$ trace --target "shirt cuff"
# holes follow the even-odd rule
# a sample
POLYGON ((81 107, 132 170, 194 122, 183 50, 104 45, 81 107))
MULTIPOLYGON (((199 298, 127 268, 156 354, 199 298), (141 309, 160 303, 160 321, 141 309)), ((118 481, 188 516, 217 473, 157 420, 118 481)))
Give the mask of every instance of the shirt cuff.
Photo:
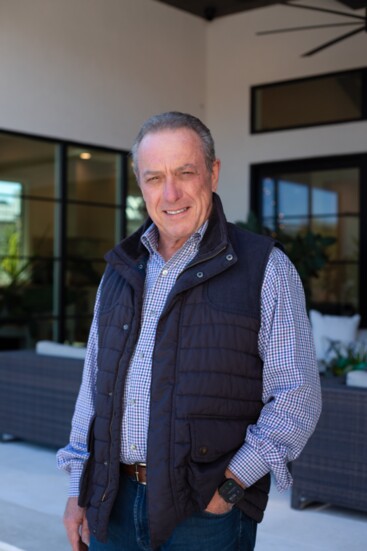
POLYGON ((73 466, 70 473, 69 490, 69 497, 75 497, 79 496, 80 480, 83 468, 83 463, 79 462, 77 465, 73 466))
POLYGON ((264 476, 269 473, 270 469, 268 465, 250 445, 245 443, 238 451, 232 459, 227 468, 247 487, 252 485, 264 476))
POLYGON ((290 487, 293 481, 292 477, 287 467, 286 463, 280 462, 271 466, 265 462, 256 450, 250 444, 245 443, 238 451, 232 459, 227 468, 247 487, 249 487, 271 471, 273 472, 275 478, 277 489, 282 492, 290 487))

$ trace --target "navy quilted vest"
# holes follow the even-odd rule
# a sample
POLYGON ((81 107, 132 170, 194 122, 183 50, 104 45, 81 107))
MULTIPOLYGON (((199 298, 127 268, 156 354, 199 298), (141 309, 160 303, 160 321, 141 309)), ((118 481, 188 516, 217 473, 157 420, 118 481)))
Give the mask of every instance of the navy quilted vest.
MULTIPOLYGON (((265 267, 274 244, 273 240, 244 231, 226 222, 219 198, 214 193, 214 208, 197 256, 179 277, 169 296, 158 325, 152 367, 150 418, 147 452, 147 494, 152 547, 157 547, 168 539, 177 524, 195 511, 205 508, 215 491, 231 458, 243 443, 248 425, 256 422, 262 408, 262 365, 257 346, 260 323, 260 296, 265 267)), ((119 480, 119 456, 123 390, 126 374, 139 331, 147 252, 140 242, 141 233, 146 229, 148 222, 140 231, 123 241, 105 257, 108 262, 101 295, 101 312, 99 320, 99 346, 96 415, 90 428, 90 458, 83 473, 79 503, 88 507, 87 515, 91 531, 100 540, 106 539, 109 516, 118 490, 119 480)), ((268 497, 270 479, 267 475, 245 491, 245 498, 237 505, 258 522, 262 520, 268 497)))

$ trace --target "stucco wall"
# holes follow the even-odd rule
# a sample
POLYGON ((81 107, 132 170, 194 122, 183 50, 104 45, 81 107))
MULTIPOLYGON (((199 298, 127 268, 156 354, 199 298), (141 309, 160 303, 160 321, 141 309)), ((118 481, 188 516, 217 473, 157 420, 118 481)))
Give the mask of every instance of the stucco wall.
MULTIPOLYGON (((212 130, 217 144, 217 151, 223 162, 220 189, 230 220, 244 219, 247 214, 249 202, 249 166, 256 162, 359 152, 366 150, 367 123, 354 123, 257 135, 250 135, 250 89, 252 85, 366 66, 367 37, 364 33, 309 58, 301 58, 302 53, 344 32, 350 28, 325 29, 258 37, 256 31, 272 28, 346 21, 336 16, 281 6, 270 7, 225 17, 209 22, 152 0, 11 0, 0 3, 0 128, 128 149, 141 122, 150 114, 171 109, 188 111, 203 118, 212 130)), ((335 0, 323 0, 322 6, 343 9, 335 0)))
MULTIPOLYGON (((348 31, 354 27, 311 30, 302 32, 263 36, 257 36, 255 31, 296 26, 348 21, 347 18, 283 6, 274 6, 218 19, 207 25, 207 94, 206 111, 207 121, 216 139, 218 156, 222 158, 222 176, 219 190, 224 200, 226 211, 233 220, 244 219, 249 203, 249 168, 251 163, 352 153, 367 151, 367 123, 361 122, 255 135, 250 135, 250 86, 366 66, 367 36, 362 33, 313 56, 304 58, 301 54, 348 31)), ((343 11, 348 10, 333 0, 325 0, 317 5, 343 11)), ((350 13, 364 14, 363 10, 355 11, 350 13)), ((316 3, 311 0, 306 4, 316 3)))
POLYGON ((142 121, 151 114, 170 109, 186 110, 203 117, 205 94, 205 33, 206 21, 151 0, 11 0, 0 3, 0 128, 51 136, 128 149, 142 121))

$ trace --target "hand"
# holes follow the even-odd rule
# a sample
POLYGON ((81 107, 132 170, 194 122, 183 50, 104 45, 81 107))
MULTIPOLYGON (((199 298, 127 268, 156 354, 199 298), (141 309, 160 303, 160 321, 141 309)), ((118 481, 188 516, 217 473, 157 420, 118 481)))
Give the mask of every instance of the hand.
MULTIPOLYGON (((215 514, 223 514, 230 511, 232 509, 233 505, 225 501, 219 494, 218 490, 216 490, 215 494, 209 503, 205 511, 215 514)), ((231 478, 235 480, 239 484, 244 487, 243 483, 227 468, 224 474, 225 478, 231 478)))
POLYGON ((70 497, 67 502, 64 514, 64 525, 71 547, 72 551, 87 551, 89 546, 90 534, 86 517, 86 510, 78 505, 78 497, 70 497))
POLYGON ((232 509, 233 505, 229 503, 227 503, 219 494, 217 489, 213 497, 209 503, 205 511, 213 514, 223 514, 228 512, 232 509))

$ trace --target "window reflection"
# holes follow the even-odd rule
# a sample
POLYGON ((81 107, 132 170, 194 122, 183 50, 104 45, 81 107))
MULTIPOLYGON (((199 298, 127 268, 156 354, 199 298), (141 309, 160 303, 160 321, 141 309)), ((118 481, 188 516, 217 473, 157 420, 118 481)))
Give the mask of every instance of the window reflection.
POLYGON ((312 302, 317 303, 330 303, 347 304, 356 308, 359 302, 359 227, 360 223, 359 190, 359 182, 360 176, 358 168, 347 168, 343 169, 285 173, 268 173, 262 179, 262 201, 261 216, 264 225, 278 233, 293 236, 309 232, 335 238, 335 243, 326 249, 330 261, 317 278, 312 279, 312 302))
POLYGON ((117 166, 118 156, 112 153, 98 150, 92 148, 74 147, 68 147, 68 199, 73 200, 115 205, 120 203, 117 185, 117 166))
POLYGON ((143 199, 131 165, 129 162, 128 169, 128 182, 126 204, 127 235, 129 235, 136 231, 144 221, 147 216, 144 200, 143 199))
MULTIPOLYGON (((91 147, 71 145, 2 132, 0 136, 0 349, 25 347, 32 348, 38 340, 47 339, 74 342, 86 342, 92 315, 95 293, 105 266, 104 255, 123 235, 124 197, 123 181, 125 157, 123 153, 91 147)), ((142 211, 141 205, 136 202, 128 205, 129 214, 134 220, 134 213, 142 211)))
POLYGON ((282 82, 252 87, 252 107, 253 132, 263 132, 284 129, 365 119, 364 108, 363 81, 365 69, 342 72, 331 75, 325 75, 292 81, 282 82))

